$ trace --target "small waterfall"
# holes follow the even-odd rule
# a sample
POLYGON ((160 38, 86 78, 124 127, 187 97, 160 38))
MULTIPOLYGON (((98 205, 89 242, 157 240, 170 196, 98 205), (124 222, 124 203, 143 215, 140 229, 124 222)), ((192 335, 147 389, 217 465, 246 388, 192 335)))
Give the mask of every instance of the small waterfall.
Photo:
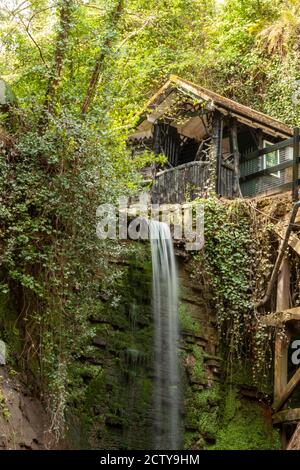
POLYGON ((178 283, 173 244, 168 224, 150 220, 149 227, 151 244, 152 262, 153 290, 152 295, 154 321, 155 351, 155 382, 154 395, 155 417, 155 449, 164 449, 175 450, 180 448, 181 442, 180 401, 180 382, 178 356, 178 342, 179 338, 178 315, 178 283))

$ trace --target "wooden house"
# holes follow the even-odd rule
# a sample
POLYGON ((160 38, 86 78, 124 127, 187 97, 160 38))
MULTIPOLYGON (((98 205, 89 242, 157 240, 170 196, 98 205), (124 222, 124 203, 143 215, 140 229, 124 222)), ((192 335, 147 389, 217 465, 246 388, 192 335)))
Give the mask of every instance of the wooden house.
POLYGON ((178 203, 206 194, 213 189, 221 196, 229 198, 240 197, 251 197, 261 194, 272 194, 295 187, 298 183, 299 136, 290 127, 278 120, 176 76, 171 76, 169 81, 150 99, 133 134, 128 138, 134 155, 148 149, 165 156, 167 160, 164 166, 145 168, 144 172, 147 179, 153 178, 152 199, 155 203, 178 203))

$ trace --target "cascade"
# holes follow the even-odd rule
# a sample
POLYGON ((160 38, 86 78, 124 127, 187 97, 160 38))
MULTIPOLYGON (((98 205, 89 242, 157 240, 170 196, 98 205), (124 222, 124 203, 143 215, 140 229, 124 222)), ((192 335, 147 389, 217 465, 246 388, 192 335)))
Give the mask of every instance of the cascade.
POLYGON ((173 243, 168 225, 159 221, 150 220, 149 225, 152 261, 152 305, 154 321, 155 380, 154 387, 155 437, 155 449, 179 449, 181 444, 180 401, 180 380, 178 354, 179 331, 178 320, 178 282, 173 243))

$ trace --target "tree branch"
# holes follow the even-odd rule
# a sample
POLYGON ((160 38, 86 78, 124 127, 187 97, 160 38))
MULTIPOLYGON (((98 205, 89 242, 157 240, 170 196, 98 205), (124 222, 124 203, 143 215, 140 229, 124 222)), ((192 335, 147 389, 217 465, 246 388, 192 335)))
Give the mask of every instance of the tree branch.
POLYGON ((61 80, 61 75, 63 64, 65 58, 71 24, 72 13, 74 5, 74 0, 64 0, 59 3, 61 5, 59 14, 60 18, 59 23, 59 28, 56 41, 56 47, 54 57, 54 63, 52 72, 49 78, 44 103, 44 110, 40 119, 40 126, 45 124, 48 114, 53 112, 54 103, 56 92, 61 80))
POLYGON ((117 48, 117 50, 120 50, 125 44, 125 43, 133 37, 137 35, 141 32, 152 22, 155 17, 154 14, 146 19, 142 26, 136 30, 135 30, 128 34, 128 36, 123 39, 123 40, 117 48))
POLYGON ((41 49, 39 45, 34 38, 31 33, 28 25, 26 26, 22 18, 20 16, 19 18, 27 34, 33 43, 36 47, 39 53, 41 59, 45 66, 48 67, 48 66, 43 56, 42 50, 41 49))
MULTIPOLYGON (((112 46, 112 40, 110 34, 107 34, 107 36, 102 47, 99 55, 96 61, 94 68, 81 109, 81 114, 84 115, 86 114, 94 97, 97 85, 98 84, 100 75, 107 52, 112 46)), ((123 10, 123 0, 118 0, 116 5, 111 14, 110 22, 112 29, 116 29, 115 28, 118 22, 121 14, 123 10)))

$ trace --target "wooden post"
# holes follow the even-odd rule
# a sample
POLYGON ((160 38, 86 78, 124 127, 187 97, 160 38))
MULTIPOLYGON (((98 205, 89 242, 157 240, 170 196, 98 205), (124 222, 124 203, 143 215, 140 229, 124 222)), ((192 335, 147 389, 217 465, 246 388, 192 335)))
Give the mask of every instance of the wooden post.
MULTIPOLYGON (((263 133, 261 129, 259 129, 257 130, 257 134, 258 150, 264 149, 263 148, 263 133)), ((258 158, 258 170, 262 170, 263 168, 263 160, 262 162, 263 157, 261 156, 259 157, 258 158)))
POLYGON ((299 198, 298 192, 298 188, 299 170, 298 172, 299 164, 299 128, 295 126, 294 130, 294 134, 293 153, 293 186, 292 195, 293 201, 297 201, 299 198))
POLYGON ((159 122, 154 124, 153 137, 153 152, 157 155, 159 155, 161 152, 161 131, 159 122))
POLYGON ((223 122, 222 115, 216 111, 214 115, 213 122, 212 137, 213 153, 216 159, 216 193, 220 195, 222 190, 221 181, 222 157, 222 146, 223 126, 223 122))
POLYGON ((234 174, 233 191, 233 195, 237 197, 242 197, 241 193, 239 181, 240 175, 240 155, 238 147, 237 130, 237 124, 236 119, 233 119, 231 123, 230 131, 231 151, 233 153, 234 159, 234 174))
MULTIPOLYGON (((289 337, 282 337, 282 334, 277 333, 275 341, 274 387, 274 401, 276 402, 282 394, 287 384, 288 378, 288 351, 289 337)), ((277 289, 277 294, 276 311, 280 312, 289 308, 290 304, 290 266, 288 257, 286 255, 283 260, 279 271, 277 289)), ((281 438, 282 448, 285 449, 287 445, 286 433, 283 425, 281 429, 281 438)))

